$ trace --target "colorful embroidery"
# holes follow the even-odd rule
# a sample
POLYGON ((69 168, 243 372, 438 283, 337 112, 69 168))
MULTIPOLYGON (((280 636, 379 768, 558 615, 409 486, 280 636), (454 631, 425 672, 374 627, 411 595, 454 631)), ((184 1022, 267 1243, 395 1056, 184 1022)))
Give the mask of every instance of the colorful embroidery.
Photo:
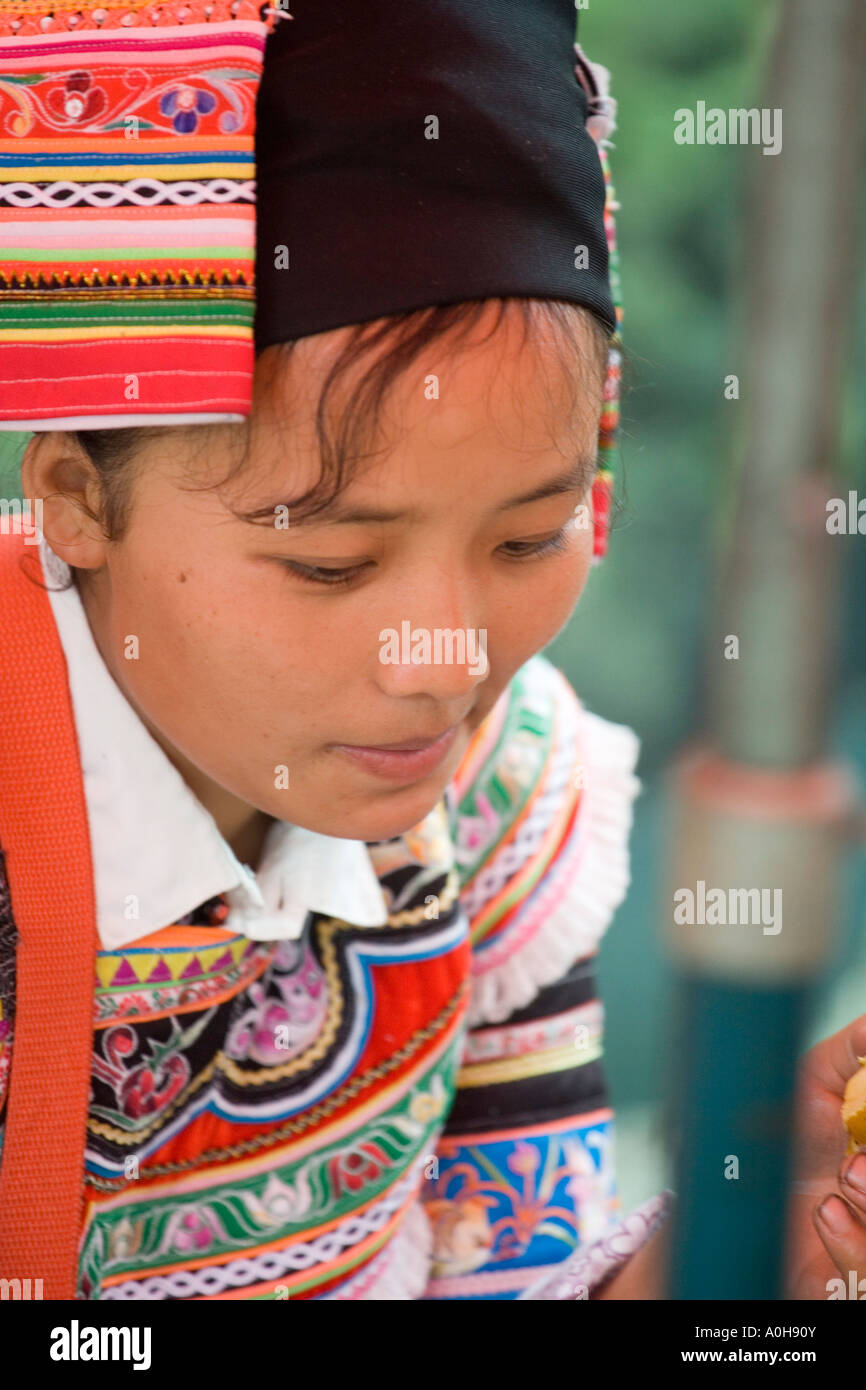
POLYGON ((430 1297, 509 1297, 537 1278, 538 1269, 563 1259, 581 1243, 591 1241, 604 1232, 616 1207, 611 1149, 612 1135, 611 1111, 603 1109, 578 1121, 567 1120, 528 1131, 508 1130, 441 1140, 438 1150, 439 1176, 425 1202, 434 1230, 434 1275, 428 1290, 430 1297))
POLYGON ((596 718, 581 708, 566 679, 540 657, 527 663, 476 737, 452 786, 451 821, 461 879, 461 900, 471 920, 474 987, 469 1023, 501 1022, 577 959, 592 953, 628 885, 627 837, 631 821, 631 804, 639 786, 633 772, 639 746, 631 731, 596 718))
POLYGON ((127 419, 173 412, 242 415, 249 411, 253 362, 255 215, 255 107, 267 35, 282 12, 248 0, 176 3, 137 0, 90 10, 4 0, 0 7, 0 375, 3 386, 0 419, 19 423, 87 414, 127 419))
POLYGON ((464 1056, 464 1077, 460 1084, 465 1084, 470 1068, 479 1064, 529 1056, 533 1054, 569 1047, 573 1066, 576 1052, 581 1059, 588 1060, 597 1055, 600 1048, 603 1023, 603 1010, 600 1000, 593 1000, 587 1004, 522 1023, 509 1024, 499 1027, 476 1028, 468 1035, 464 1056))
MULTIPOLYGON (((85 1278, 107 1287, 124 1278, 128 1297, 153 1295, 130 1293, 129 1276, 176 1263, 206 1255, 213 1272, 224 1257, 243 1251, 248 1261, 266 1248, 282 1262, 283 1271, 302 1268, 309 1277, 314 1263, 307 1234, 312 1228, 357 1217, 356 1228, 361 1228, 367 1207, 385 1202, 391 1215, 414 1197, 420 1177, 416 1163, 439 1129, 452 1092, 457 1053, 453 1037, 449 1048, 390 1107, 364 1125, 356 1121, 350 1137, 320 1135, 315 1151, 297 1160, 289 1143, 264 1166, 260 1159, 232 1164, 231 1172, 214 1171, 210 1181, 200 1172, 177 1191, 164 1184, 151 1191, 130 1186, 120 1198, 92 1207, 83 1261, 85 1278)), ((328 1256, 336 1242, 321 1242, 319 1280, 330 1273, 328 1256)), ((354 1229, 350 1243, 359 1243, 359 1233, 354 1229)))
POLYGON ((598 1060, 602 1054, 602 1007, 597 998, 590 1004, 529 1023, 517 1023, 503 1029, 476 1029, 467 1037, 466 1052, 457 1082, 460 1087, 490 1086, 528 1076, 547 1076, 551 1072, 561 1072, 598 1060))
MULTIPOLYGON (((225 929, 225 905, 217 899, 181 922, 117 950, 96 953, 92 1085, 86 1149, 79 1296, 86 1299, 283 1298, 424 1298, 435 1244, 437 1267, 428 1297, 511 1297, 608 1222, 614 1201, 609 1175, 610 1111, 600 1067, 602 1016, 588 957, 568 971, 586 939, 594 950, 602 929, 598 906, 573 910, 586 896, 587 867, 570 856, 590 832, 585 816, 600 802, 589 784, 578 793, 569 782, 583 730, 594 727, 556 671, 541 659, 526 666, 480 732, 445 800, 416 829, 367 848, 390 909, 387 926, 367 929, 310 913, 299 941, 254 942, 225 929), (492 1010, 478 962, 495 949, 528 986, 532 1001, 521 1009, 512 983, 492 1010), (571 904, 567 950, 542 901, 552 884, 571 904), (549 988, 531 984, 533 952, 559 959, 549 988), (463 818, 463 863, 455 863, 455 825, 463 818), (528 910, 533 930, 511 932, 528 910), (473 951, 469 928, 484 922, 473 951)), ((8 1051, 13 1035, 15 926, 0 896, 0 1001, 8 1051)), ((617 814, 603 828, 616 841, 626 823, 631 784, 610 775, 617 814)), ((593 858, 596 873, 609 872, 611 846, 593 858)), ((613 738, 625 772, 633 751, 613 738)))
POLYGON ((184 945, 131 949, 120 952, 99 951, 96 961, 95 1023, 103 1026, 120 1018, 152 1016, 175 1010, 181 1010, 227 994, 237 984, 253 981, 266 969, 274 954, 273 945, 251 942, 247 937, 230 937, 227 932, 218 945, 192 949, 194 943, 187 940, 184 945))

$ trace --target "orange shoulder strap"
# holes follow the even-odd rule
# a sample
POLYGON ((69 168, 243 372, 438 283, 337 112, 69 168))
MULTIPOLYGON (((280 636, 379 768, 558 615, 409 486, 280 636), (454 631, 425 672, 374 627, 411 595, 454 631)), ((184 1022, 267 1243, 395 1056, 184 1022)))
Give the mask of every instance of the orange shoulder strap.
POLYGON ((4 852, 13 915, 19 932, 16 967, 16 1001, 7 1120, 0 1170, 0 1278, 42 1279, 44 1298, 74 1299, 82 1215, 84 1150, 89 1097, 93 1018, 94 958, 97 942, 89 832, 77 740, 64 657, 43 579, 37 547, 16 534, 0 536, 0 847, 4 852))

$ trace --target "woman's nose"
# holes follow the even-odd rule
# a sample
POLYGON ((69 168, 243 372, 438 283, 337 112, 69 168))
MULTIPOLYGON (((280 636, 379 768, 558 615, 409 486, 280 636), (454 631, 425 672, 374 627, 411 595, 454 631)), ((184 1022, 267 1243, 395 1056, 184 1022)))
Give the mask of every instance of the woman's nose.
POLYGON ((412 588, 392 597, 393 605, 381 613, 377 657, 379 686, 393 695, 427 694, 441 700, 465 701, 488 675, 487 629, 483 625, 485 605, 476 579, 461 566, 454 555, 437 554, 417 555, 412 588))
POLYGON ((379 633, 378 684, 391 695, 428 694, 440 700, 467 697, 488 675, 487 629, 472 627, 425 627, 403 618, 396 627, 382 628, 379 633))

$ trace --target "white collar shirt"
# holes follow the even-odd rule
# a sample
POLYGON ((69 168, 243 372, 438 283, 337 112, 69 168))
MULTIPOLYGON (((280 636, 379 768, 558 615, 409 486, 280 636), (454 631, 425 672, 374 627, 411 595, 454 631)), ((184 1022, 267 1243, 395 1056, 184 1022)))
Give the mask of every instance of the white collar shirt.
POLYGON ((239 861, 207 811, 120 691, 99 653, 70 570, 41 540, 40 551, 54 617, 66 662, 79 748, 92 854, 98 935, 103 949, 118 950, 135 940, 174 923, 211 898, 225 893, 230 912, 224 926, 256 940, 298 939, 310 910, 363 926, 384 926, 389 911, 365 842, 324 835, 278 820, 268 830, 257 872, 239 861))

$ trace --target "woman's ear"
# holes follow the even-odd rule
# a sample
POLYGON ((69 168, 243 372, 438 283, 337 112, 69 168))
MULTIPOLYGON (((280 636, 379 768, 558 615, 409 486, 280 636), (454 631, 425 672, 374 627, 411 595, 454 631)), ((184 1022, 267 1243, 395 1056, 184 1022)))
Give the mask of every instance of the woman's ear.
POLYGON ((91 570, 100 569, 107 561, 107 538, 98 520, 101 498, 99 475, 83 449, 71 435, 60 430, 36 433, 27 444, 22 461, 22 495, 32 504, 41 502, 41 530, 52 551, 71 566, 91 570))

